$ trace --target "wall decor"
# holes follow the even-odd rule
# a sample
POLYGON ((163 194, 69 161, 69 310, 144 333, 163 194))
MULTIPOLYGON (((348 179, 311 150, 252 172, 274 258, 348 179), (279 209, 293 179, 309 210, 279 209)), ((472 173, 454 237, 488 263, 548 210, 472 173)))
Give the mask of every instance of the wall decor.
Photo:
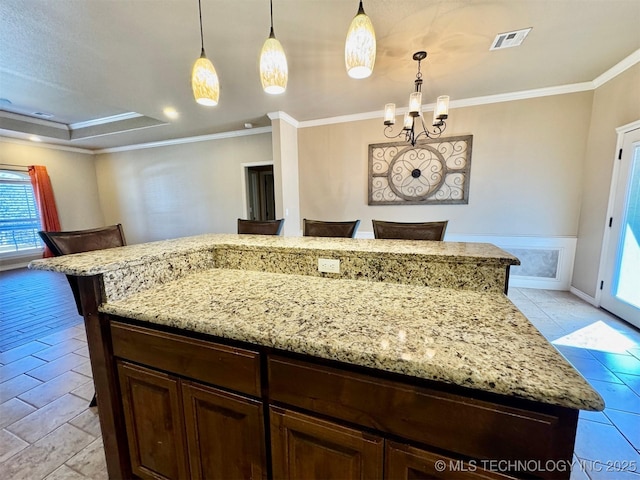
POLYGON ((413 146, 409 145, 405 142, 397 142, 374 144, 369 145, 369 166, 368 205, 375 205, 463 204, 468 204, 472 145, 473 135, 466 135, 422 141, 413 146))

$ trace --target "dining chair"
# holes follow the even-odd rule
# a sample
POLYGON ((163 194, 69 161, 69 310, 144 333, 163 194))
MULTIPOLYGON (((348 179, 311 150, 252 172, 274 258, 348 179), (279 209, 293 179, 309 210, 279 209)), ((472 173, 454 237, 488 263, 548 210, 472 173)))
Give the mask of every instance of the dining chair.
POLYGON ((277 235, 280 235, 285 219, 260 221, 258 220, 247 220, 238 218, 237 223, 237 234, 277 235))
POLYGON ((310 220, 305 218, 303 221, 303 236, 328 237, 335 237, 354 238, 355 234, 361 220, 336 222, 330 221, 326 221, 310 220))
MULTIPOLYGON (((117 247, 126 246, 126 241, 121 223, 101 228, 83 230, 50 232, 40 231, 38 232, 43 241, 55 256, 59 256, 117 247)), ((67 279, 72 291, 78 312, 83 317, 83 312, 78 283, 77 278, 72 276, 67 275, 67 279)), ((97 403, 95 394, 89 405, 94 407, 97 403)))
POLYGON ((375 239, 398 239, 443 241, 448 222, 447 221, 410 223, 398 222, 391 222, 376 220, 372 220, 375 239))

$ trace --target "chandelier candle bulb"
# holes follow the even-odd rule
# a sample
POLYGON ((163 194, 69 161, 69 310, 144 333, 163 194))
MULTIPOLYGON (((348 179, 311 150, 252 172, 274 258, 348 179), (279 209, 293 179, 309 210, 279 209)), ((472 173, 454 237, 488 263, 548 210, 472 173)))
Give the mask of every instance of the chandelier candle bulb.
POLYGON ((420 91, 411 93, 409 103, 409 112, 412 117, 416 117, 420 115, 422 104, 422 95, 420 91))
POLYGON ((413 118, 410 114, 409 112, 406 112, 404 116, 403 130, 411 130, 413 127, 413 118))
POLYGON ((435 112, 438 120, 443 120, 448 118, 449 100, 449 96, 439 96, 437 99, 435 112))
POLYGON ((395 104, 391 103, 385 105, 384 124, 387 125, 394 125, 395 123, 395 104))

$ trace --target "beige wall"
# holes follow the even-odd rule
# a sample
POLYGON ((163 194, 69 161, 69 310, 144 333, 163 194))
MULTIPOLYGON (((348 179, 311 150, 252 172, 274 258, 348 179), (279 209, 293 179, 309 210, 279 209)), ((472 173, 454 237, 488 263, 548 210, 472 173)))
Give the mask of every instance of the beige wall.
POLYGON ((29 145, 0 139, 0 163, 28 166, 29 165, 42 165, 46 167, 52 184, 62 230, 73 230, 99 227, 105 225, 99 201, 94 156, 89 154, 29 145))
POLYGON ((371 219, 414 221, 449 220, 448 233, 463 234, 559 236, 576 236, 578 228, 582 170, 593 92, 577 93, 471 107, 452 109, 445 136, 473 134, 470 198, 469 205, 367 206, 368 144, 390 142, 383 135, 382 118, 299 129, 299 160, 301 217, 329 220, 361 219, 360 232, 372 232, 371 219))
POLYGON ((242 181, 242 163, 272 161, 271 134, 262 134, 160 147, 97 155, 96 165, 101 203, 107 223, 123 223, 128 243, 137 243, 207 233, 236 233, 238 217, 245 217, 242 181))
POLYGON ((615 150, 617 138, 616 128, 640 119, 640 63, 634 66, 597 89, 594 94, 590 126, 587 138, 587 149, 584 164, 584 173, 581 185, 582 196, 578 237, 572 285, 589 296, 595 296, 599 282, 598 271, 605 226, 612 172, 616 154, 615 150))

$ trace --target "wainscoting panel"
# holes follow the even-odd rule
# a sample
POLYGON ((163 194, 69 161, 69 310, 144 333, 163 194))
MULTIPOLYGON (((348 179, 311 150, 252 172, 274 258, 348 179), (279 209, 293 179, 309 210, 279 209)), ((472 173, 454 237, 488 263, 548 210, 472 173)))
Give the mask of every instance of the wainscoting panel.
POLYGON ((573 237, 504 236, 464 235, 445 235, 445 240, 452 241, 491 243, 505 250, 519 258, 521 262, 521 266, 512 266, 510 272, 510 286, 516 287, 558 290, 570 290, 577 238, 573 237))

